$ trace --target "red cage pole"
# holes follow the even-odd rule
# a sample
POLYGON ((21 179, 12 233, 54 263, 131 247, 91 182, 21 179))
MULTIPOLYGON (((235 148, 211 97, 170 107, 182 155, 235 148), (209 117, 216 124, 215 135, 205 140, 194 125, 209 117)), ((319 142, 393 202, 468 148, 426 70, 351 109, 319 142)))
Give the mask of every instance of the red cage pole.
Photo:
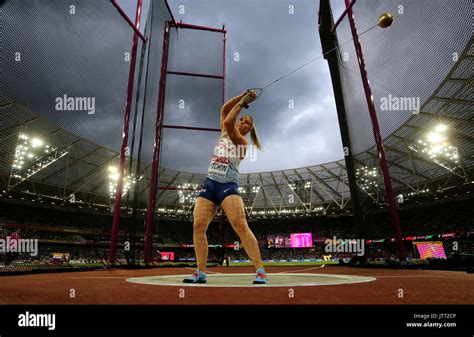
MULTIPOLYGON (((224 106, 226 99, 226 32, 224 32, 223 45, 223 67, 222 78, 223 82, 222 89, 222 103, 224 106)), ((220 228, 221 243, 222 247, 221 250, 224 256, 225 248, 225 225, 224 210, 222 209, 219 226, 220 228)), ((225 30, 225 25, 223 25, 222 30, 226 31, 225 30)))
MULTIPOLYGON (((149 264, 152 260, 152 256, 153 236, 157 186, 159 161, 160 157, 161 133, 164 127, 169 128, 195 130, 204 131, 221 131, 220 129, 196 127, 171 125, 163 125, 163 121, 166 81, 167 74, 204 77, 220 79, 225 83, 225 65, 224 68, 224 73, 222 76, 172 71, 168 71, 167 66, 169 50, 170 28, 173 27, 225 33, 227 32, 223 29, 218 29, 181 23, 176 23, 175 20, 166 22, 163 41, 163 45, 161 71, 158 97, 157 114, 155 128, 155 134, 150 185, 148 198, 146 222, 145 247, 145 264, 149 264)), ((223 101, 225 98, 225 89, 223 92, 223 101)), ((175 189, 173 188, 159 188, 162 189, 175 189)))
MULTIPOLYGON (((135 73, 138 39, 139 36, 136 32, 133 39, 131 61, 129 72, 128 86, 127 89, 127 97, 124 115, 124 120, 122 136, 122 141, 120 153, 119 172, 119 176, 115 193, 115 197, 112 230, 109 254, 109 263, 115 263, 117 254, 117 245, 120 217, 123 185, 125 158, 125 153, 128 142, 128 137, 130 116, 133 94, 134 79, 135 73)), ((142 0, 137 0, 137 4, 135 22, 135 28, 138 30, 140 26, 140 21, 142 5, 142 0)))
POLYGON ((152 260, 153 235, 157 186, 158 170, 160 155, 161 135, 163 118, 165 94, 165 88, 167 69, 168 53, 170 29, 170 22, 166 22, 164 30, 161 70, 158 98, 155 132, 151 177, 149 191, 147 208, 146 227, 144 261, 147 266, 152 260))
POLYGON ((334 24, 331 30, 331 33, 334 33, 338 26, 342 21, 346 15, 352 8, 353 6, 356 2, 356 0, 352 0, 350 4, 348 6, 346 1, 346 8, 343 12, 339 18, 334 24))
POLYGON ((139 35, 139 36, 143 41, 145 43, 147 42, 147 38, 139 29, 139 25, 136 26, 131 20, 122 8, 116 1, 117 0, 112 0, 113 5, 114 5, 122 16, 129 24, 135 32, 135 33, 139 35))
POLYGON ((353 3, 349 0, 345 0, 346 7, 348 8, 348 16, 355 48, 358 58, 358 62, 362 79, 365 94, 368 107, 373 129, 374 137, 377 147, 380 166, 382 171, 391 220, 392 228, 393 232, 394 232, 398 255, 400 261, 405 261, 405 252, 403 244, 401 232, 395 199, 388 167, 386 159, 384 147, 374 104, 373 97, 369 81, 365 62, 352 10, 350 7, 353 3))
POLYGON ((224 31, 223 48, 223 67, 222 84, 223 82, 222 91, 222 104, 226 103, 225 102, 226 94, 226 35, 225 26, 224 24, 222 30, 224 31))

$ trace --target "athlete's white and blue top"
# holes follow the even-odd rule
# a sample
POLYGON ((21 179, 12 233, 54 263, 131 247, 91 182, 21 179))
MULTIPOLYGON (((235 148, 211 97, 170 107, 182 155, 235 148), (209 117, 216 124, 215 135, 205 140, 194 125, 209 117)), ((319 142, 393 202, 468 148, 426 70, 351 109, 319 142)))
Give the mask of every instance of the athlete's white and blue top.
POLYGON ((204 183, 204 185, 198 196, 203 197, 211 201, 217 205, 220 205, 225 198, 230 195, 240 195, 238 191, 239 178, 240 152, 244 149, 233 144, 228 135, 222 135, 219 139, 218 143, 215 147, 208 170, 208 174, 204 183))

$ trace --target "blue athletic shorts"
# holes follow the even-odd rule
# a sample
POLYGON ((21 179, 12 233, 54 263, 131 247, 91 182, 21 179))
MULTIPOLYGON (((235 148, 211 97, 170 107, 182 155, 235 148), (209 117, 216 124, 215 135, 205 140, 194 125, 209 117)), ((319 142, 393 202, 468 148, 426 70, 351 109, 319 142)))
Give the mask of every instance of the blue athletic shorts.
POLYGON ((203 197, 211 201, 215 204, 219 206, 226 197, 232 195, 240 195, 238 188, 238 184, 233 182, 227 183, 221 183, 213 180, 209 178, 206 178, 203 187, 197 197, 203 197))

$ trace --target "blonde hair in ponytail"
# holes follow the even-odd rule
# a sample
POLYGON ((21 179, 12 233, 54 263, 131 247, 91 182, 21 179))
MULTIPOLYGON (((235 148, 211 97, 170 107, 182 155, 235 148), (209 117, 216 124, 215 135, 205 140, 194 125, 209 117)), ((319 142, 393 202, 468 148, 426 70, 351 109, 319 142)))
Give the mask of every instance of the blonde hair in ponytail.
POLYGON ((258 150, 262 150, 262 146, 259 140, 255 127, 255 125, 252 125, 252 128, 250 132, 250 135, 252 143, 256 146, 258 150))

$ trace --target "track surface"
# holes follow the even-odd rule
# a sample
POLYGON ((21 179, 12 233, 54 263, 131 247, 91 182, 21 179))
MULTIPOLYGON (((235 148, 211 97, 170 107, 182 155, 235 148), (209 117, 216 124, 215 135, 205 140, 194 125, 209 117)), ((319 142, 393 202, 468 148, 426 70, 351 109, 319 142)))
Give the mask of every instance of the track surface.
MULTIPOLYGON (((10 276, 0 276, 0 304, 474 304, 474 275, 463 272, 443 271, 370 269, 329 266, 324 268, 314 267, 266 267, 268 273, 306 273, 337 274, 376 277, 375 281, 366 283, 299 287, 269 287, 261 286, 241 288, 185 287, 138 284, 127 282, 126 279, 133 277, 186 274, 193 272, 185 268, 169 268, 149 270, 118 270, 10 276), (76 296, 71 298, 72 288, 76 296)), ((253 273, 253 267, 219 267, 207 269, 209 273, 253 273)))

